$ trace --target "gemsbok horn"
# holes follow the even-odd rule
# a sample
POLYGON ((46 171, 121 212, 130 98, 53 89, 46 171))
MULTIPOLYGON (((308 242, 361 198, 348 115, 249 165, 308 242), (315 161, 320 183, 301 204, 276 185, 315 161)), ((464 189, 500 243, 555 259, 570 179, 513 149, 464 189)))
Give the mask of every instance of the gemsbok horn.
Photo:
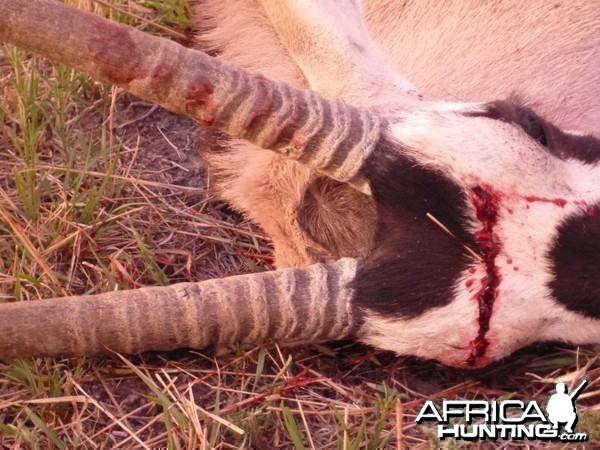
POLYGON ((112 351, 134 353, 150 350, 172 350, 180 348, 204 348, 210 346, 221 349, 236 343, 260 344, 268 340, 287 343, 320 342, 355 337, 360 322, 358 313, 352 304, 353 290, 349 285, 355 275, 356 261, 349 257, 332 264, 316 264, 306 268, 290 269, 161 287, 152 287, 95 295, 3 304, 0 308, 0 359, 33 356, 92 355, 112 351))
MULTIPOLYGON (((557 340, 575 344, 600 343, 600 140, 589 132, 597 132, 598 105, 588 108, 581 100, 598 102, 596 61, 598 8, 590 2, 556 4, 535 0, 500 9, 488 2, 467 1, 440 3, 373 1, 364 10, 358 0, 228 0, 193 0, 199 20, 206 19, 198 45, 249 69, 262 70, 280 81, 272 81, 209 56, 48 0, 0 0, 0 40, 54 58, 233 137, 216 152, 204 151, 220 195, 259 224, 273 240, 278 267, 304 267, 184 285, 105 294, 91 297, 0 304, 0 357, 96 353, 108 349, 127 352, 261 341, 303 342, 352 337, 384 349, 467 368, 482 367, 534 342, 557 340), (397 68, 429 73, 446 53, 454 54, 452 38, 437 38, 447 49, 422 48, 410 43, 449 27, 473 11, 475 25, 488 28, 479 18, 518 12, 522 18, 496 24, 502 30, 527 30, 526 38, 507 58, 522 54, 550 65, 551 87, 531 84, 526 98, 544 97, 552 122, 515 98, 474 103, 425 102, 397 68), (548 106, 549 88, 560 101, 578 98, 568 118, 548 106), (245 51, 250 41, 269 50, 260 54, 245 51), (584 133, 563 130, 573 124, 581 125, 584 133), (433 60, 421 52, 438 52, 433 60)), ((496 51, 478 50, 488 56, 504 55, 506 43, 495 34, 465 41, 469 48, 496 39, 496 51)), ((471 75, 450 74, 479 93, 483 81, 497 88, 500 84, 471 75)), ((512 69, 509 76, 538 80, 529 70, 512 69)), ((445 72, 428 86, 443 85, 445 72)), ((485 68, 493 70, 505 60, 489 62, 485 68)))
POLYGON ((237 137, 282 154, 337 180, 355 185, 359 189, 368 192, 366 181, 358 173, 364 161, 373 150, 379 139, 381 127, 379 118, 367 110, 352 107, 339 100, 325 100, 313 91, 295 89, 282 82, 269 80, 259 74, 253 74, 171 41, 143 33, 131 27, 109 21, 91 13, 75 9, 51 0, 1 0, 0 41, 34 52, 82 71, 93 77, 122 87, 133 94, 156 103, 174 112, 190 116, 202 125, 213 127, 233 137, 237 137))
MULTIPOLYGON (((302 91, 242 70, 168 40, 155 37, 50 0, 0 0, 0 40, 40 54, 83 71, 99 79, 116 84, 141 97, 156 102, 175 112, 188 115, 204 125, 213 127, 287 156, 340 181, 348 182, 364 190, 369 188, 357 173, 379 138, 380 127, 379 118, 366 110, 350 107, 338 100, 325 100, 312 91, 302 91), (65 34, 77 39, 64 39, 65 34)), ((353 289, 349 286, 356 272, 356 260, 345 258, 335 263, 206 281, 96 295, 4 304, 0 306, 0 358, 70 355, 92 355, 110 350, 127 353, 184 348, 222 347, 236 342, 257 344, 269 339, 283 342, 316 342, 354 337, 360 323, 357 310, 351 304, 353 289)))

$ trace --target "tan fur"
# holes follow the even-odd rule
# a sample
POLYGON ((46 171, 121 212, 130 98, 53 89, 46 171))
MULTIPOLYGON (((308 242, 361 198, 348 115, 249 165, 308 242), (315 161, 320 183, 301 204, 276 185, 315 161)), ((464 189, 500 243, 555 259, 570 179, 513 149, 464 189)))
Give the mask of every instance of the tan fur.
POLYGON ((30 45, 31 39, 19 40, 23 30, 36 29, 33 49, 72 61, 75 67, 87 69, 233 136, 242 137, 279 153, 270 154, 238 141, 225 141, 208 155, 212 174, 226 199, 262 225, 275 241, 277 264, 298 266, 350 256, 335 263, 175 286, 58 301, 9 303, 1 309, 0 357, 70 353, 91 355, 106 347, 125 352, 238 342, 258 342, 269 336, 281 341, 308 341, 352 336, 378 347, 463 367, 480 367, 534 341, 558 339, 577 344, 600 342, 600 311, 588 299, 586 290, 600 291, 593 274, 598 260, 572 252, 584 242, 596 251, 597 213, 600 203, 600 164, 568 156, 598 151, 600 141, 588 137, 573 139, 552 126, 547 135, 534 132, 537 118, 525 116, 520 124, 510 119, 523 113, 516 104, 420 102, 409 82, 395 70, 407 70, 435 95, 454 97, 459 90, 469 100, 518 92, 562 125, 597 132, 596 44, 599 38, 595 10, 582 3, 571 3, 564 15, 537 0, 527 3, 424 2, 372 3, 366 23, 358 0, 208 0, 196 10, 206 16, 203 44, 221 53, 221 57, 300 87, 310 87, 336 100, 324 100, 311 91, 299 91, 241 71, 173 43, 84 15, 85 24, 55 2, 23 0, 0 1, 11 14, 0 15, 0 40, 30 45), (430 209, 447 217, 480 255, 472 258, 425 219, 430 209), (127 61, 137 54, 145 76, 130 80, 105 69, 127 61), (88 52, 108 32, 131 45, 112 45, 111 59, 88 52), (64 32, 80 37, 57 53, 55 44, 64 32), (510 58, 506 50, 512 45, 524 45, 528 59, 510 58), (170 310, 181 322, 164 327, 164 310, 170 310), (205 73, 191 84, 182 83, 180 74, 205 73), (383 53, 366 31, 368 26, 382 42, 383 53), (464 40, 454 27, 465 18, 464 40), (373 246, 373 227, 378 221, 378 244, 373 246), (549 76, 549 61, 561 61, 549 76), (158 53, 161 65, 146 61, 158 53), (319 173, 292 162, 296 159, 319 173), (38 38, 55 32, 53 40, 38 38))
POLYGON ((537 110, 562 128, 599 133, 600 113, 600 85, 597 80, 600 69, 600 2, 596 0, 547 1, 543 0, 508 0, 492 1, 470 0, 417 0, 401 1, 378 0, 365 2, 366 16, 370 32, 393 67, 413 82, 422 92, 427 100, 482 101, 505 97, 514 92, 535 105, 537 110))
MULTIPOLYGON (((333 261, 341 256, 360 256, 367 251, 374 233, 372 218, 360 214, 346 215, 345 229, 340 243, 333 247, 342 249, 342 253, 333 254, 314 240, 299 223, 298 213, 307 190, 317 177, 311 169, 240 140, 230 140, 227 145, 231 151, 205 154, 212 179, 223 198, 261 226, 271 238, 275 247, 275 260, 278 267, 301 267, 317 262, 333 261), (349 242, 344 236, 363 229, 360 240, 349 242)), ((244 69, 258 71, 270 78, 283 80, 296 87, 307 89, 308 85, 300 71, 283 46, 259 5, 253 1, 234 0, 229 2, 196 2, 196 23, 200 24, 197 48, 206 51, 218 51, 218 58, 236 63, 244 69)), ((347 186, 340 186, 345 192, 344 201, 354 196, 362 202, 369 202, 364 195, 347 186)))
MULTIPOLYGON (((600 2, 579 0, 560 3, 541 0, 486 2, 476 0, 412 1, 369 0, 364 6, 366 28, 381 52, 371 44, 355 11, 358 7, 353 0, 338 1, 339 13, 328 10, 328 2, 233 0, 205 0, 196 2, 195 8, 199 49, 216 52, 220 58, 302 88, 310 86, 326 96, 343 98, 351 104, 378 105, 390 97, 389 92, 406 93, 411 84, 387 67, 386 63, 413 82, 429 100, 481 101, 517 94, 534 105, 561 127, 597 133, 600 117, 600 89, 597 81, 600 57, 600 2), (353 63, 353 57, 361 43, 344 41, 344 35, 362 43, 371 63, 353 63), (345 33, 335 33, 336 23, 347 28, 345 33), (301 9, 316 6, 323 6, 315 13, 301 9), (305 17, 304 22, 294 23, 294 17, 305 17)), ((263 227, 274 241, 278 267, 299 266, 343 256, 359 256, 368 251, 373 234, 373 217, 360 211, 345 215, 341 224, 337 215, 328 213, 344 206, 334 203, 318 210, 313 224, 299 223, 298 211, 304 208, 303 200, 315 177, 311 170, 266 151, 260 151, 241 141, 229 143, 230 151, 206 156, 212 175, 224 198, 263 227), (339 241, 332 235, 326 249, 319 243, 324 241, 311 233, 317 230, 337 230, 339 241), (357 242, 345 236, 362 236, 357 242)), ((345 186, 344 203, 352 196, 368 208, 369 200, 345 186)))

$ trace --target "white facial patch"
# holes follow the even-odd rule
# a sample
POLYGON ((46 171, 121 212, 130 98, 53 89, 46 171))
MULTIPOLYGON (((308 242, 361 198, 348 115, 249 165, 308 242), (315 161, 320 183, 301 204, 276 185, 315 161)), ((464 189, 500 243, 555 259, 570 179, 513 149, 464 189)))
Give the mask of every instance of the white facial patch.
POLYGON ((457 283, 452 302, 448 305, 428 311, 420 317, 411 319, 387 319, 374 315, 368 316, 365 327, 372 332, 365 341, 381 347, 426 358, 435 358, 447 364, 465 367, 478 367, 505 356, 517 349, 539 340, 559 340, 577 343, 598 341, 600 337, 600 321, 568 310, 554 299, 549 285, 554 276, 548 256, 558 236, 559 225, 571 215, 594 214, 593 205, 599 201, 600 167, 570 159, 562 160, 554 156, 514 125, 503 121, 465 115, 479 106, 459 104, 436 105, 412 111, 391 126, 391 134, 398 142, 398 151, 419 165, 438 171, 462 187, 469 201, 466 214, 471 217, 466 229, 474 236, 477 248, 471 249, 481 256, 457 283), (495 199, 486 207, 477 202, 477 191, 495 199), (485 253, 490 240, 496 247, 494 251, 485 253), (489 206, 489 211, 478 211, 489 206))

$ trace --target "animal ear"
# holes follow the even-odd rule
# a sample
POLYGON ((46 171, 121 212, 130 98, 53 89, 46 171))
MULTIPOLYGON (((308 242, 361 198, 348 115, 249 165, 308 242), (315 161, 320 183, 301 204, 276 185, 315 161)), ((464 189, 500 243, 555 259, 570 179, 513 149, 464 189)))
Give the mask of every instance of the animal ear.
POLYGON ((326 177, 317 177, 307 188, 297 212, 297 217, 299 224, 309 237, 322 248, 327 249, 334 261, 344 256, 361 257, 366 257, 368 252, 372 247, 376 224, 377 210, 372 198, 352 188, 346 184, 326 177))

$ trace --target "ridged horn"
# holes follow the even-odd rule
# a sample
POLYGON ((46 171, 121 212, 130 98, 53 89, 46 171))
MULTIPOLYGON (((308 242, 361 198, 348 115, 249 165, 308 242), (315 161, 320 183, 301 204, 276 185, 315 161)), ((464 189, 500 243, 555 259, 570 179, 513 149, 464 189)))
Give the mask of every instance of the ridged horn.
POLYGON ((321 342, 353 337, 359 328, 358 313, 352 305, 353 290, 349 286, 355 275, 357 261, 348 257, 331 264, 316 264, 302 269, 289 269, 224 278, 195 283, 185 283, 164 287, 153 287, 88 296, 78 296, 44 300, 0 304, 0 359, 47 356, 79 356, 94 355, 111 351, 133 353, 152 350, 169 350, 184 348, 224 347, 234 343, 259 344, 268 339, 284 343, 321 342))
POLYGON ((369 111, 348 106, 339 100, 325 100, 312 91, 295 89, 283 83, 267 80, 263 76, 245 71, 195 50, 188 49, 172 41, 149 35, 127 26, 109 21, 96 15, 49 0, 0 0, 0 40, 63 63, 97 78, 120 86, 139 97, 155 102, 172 111, 188 115, 204 125, 215 127, 234 137, 245 139, 263 148, 273 150, 313 168, 330 177, 348 183, 365 192, 370 192, 367 182, 359 173, 364 161, 376 146, 382 128, 379 117, 369 111))

